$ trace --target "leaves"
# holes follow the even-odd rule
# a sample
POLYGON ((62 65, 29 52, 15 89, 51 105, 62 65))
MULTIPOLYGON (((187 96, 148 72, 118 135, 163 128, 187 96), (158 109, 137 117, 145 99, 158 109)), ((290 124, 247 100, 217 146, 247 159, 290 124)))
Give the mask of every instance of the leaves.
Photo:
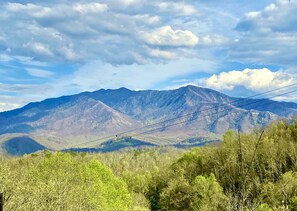
POLYGON ((52 153, 48 151, 18 158, 10 158, 0 157, 0 192, 5 192, 5 209, 10 210, 128 210, 237 210, 254 210, 261 211, 284 210, 297 210, 297 121, 290 124, 282 121, 267 127, 261 138, 258 131, 248 134, 238 134, 229 130, 224 136, 222 145, 211 145, 186 151, 169 148, 153 149, 149 148, 133 151, 118 152, 101 154, 73 153, 52 153))
MULTIPOLYGON (((17 181, 18 188, 12 187, 13 195, 11 201, 6 202, 6 209, 33 210, 115 210, 119 209, 127 211, 132 202, 131 196, 124 181, 115 177, 109 169, 97 160, 86 161, 78 160, 73 156, 68 153, 54 153, 50 155, 47 153, 44 157, 34 158, 30 157, 22 158, 29 164, 17 181)), ((8 185, 10 180, 1 181, 3 187, 8 185)))

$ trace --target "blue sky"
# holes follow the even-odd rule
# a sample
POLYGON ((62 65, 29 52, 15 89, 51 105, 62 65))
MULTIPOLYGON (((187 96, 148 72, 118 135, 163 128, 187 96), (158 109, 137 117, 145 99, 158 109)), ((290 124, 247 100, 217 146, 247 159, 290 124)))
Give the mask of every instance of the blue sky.
MULTIPOLYGON (((126 87, 132 89, 171 89, 190 84, 211 88, 235 96, 242 97, 291 84, 297 82, 297 0, 266 0, 260 1, 240 0, 133 0, 47 0, 41 1, 31 0, 8 1, 4 0, 0 2, 0 111, 17 108, 29 102, 103 88, 113 88, 126 87)), ((297 101, 296 95, 290 95, 277 100, 297 101)))

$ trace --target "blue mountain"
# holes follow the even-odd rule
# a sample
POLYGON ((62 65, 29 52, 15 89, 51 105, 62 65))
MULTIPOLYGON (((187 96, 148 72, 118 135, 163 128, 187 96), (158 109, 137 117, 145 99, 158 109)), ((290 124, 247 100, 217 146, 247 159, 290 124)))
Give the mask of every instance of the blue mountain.
POLYGON ((92 92, 85 92, 74 95, 48 99, 38 102, 30 103, 22 108, 0 113, 0 143, 5 141, 7 136, 14 137, 27 136, 32 138, 43 146, 52 149, 72 148, 73 144, 82 147, 92 147, 87 142, 94 143, 98 145, 110 139, 104 137, 114 137, 126 131, 133 131, 124 135, 156 145, 173 145, 191 139, 210 139, 217 140, 229 129, 240 129, 247 132, 281 118, 290 118, 297 114, 297 103, 281 102, 265 99, 234 98, 210 89, 193 86, 187 86, 172 90, 150 90, 134 91, 126 88, 114 89, 102 89, 92 92))

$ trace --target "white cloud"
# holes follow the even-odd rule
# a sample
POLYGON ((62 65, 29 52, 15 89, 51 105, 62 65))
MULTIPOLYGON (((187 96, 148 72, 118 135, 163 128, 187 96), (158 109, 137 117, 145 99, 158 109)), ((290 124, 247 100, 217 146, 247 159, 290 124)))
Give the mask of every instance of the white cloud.
POLYGON ((236 30, 242 32, 242 36, 235 44, 231 46, 230 55, 230 59, 238 61, 250 62, 251 63, 270 64, 283 66, 287 68, 297 66, 296 62, 297 54, 296 47, 297 49, 297 1, 279 0, 276 3, 270 4, 263 9, 264 10, 250 12, 246 14, 244 18, 236 25, 236 30))
MULTIPOLYGON (((0 112, 15 109, 25 105, 26 104, 30 102, 36 101, 38 99, 36 98, 29 97, 23 98, 12 96, 1 95, 1 92, 0 94, 0 112)), ((36 88, 35 89, 36 91, 36 88)))
POLYGON ((162 58, 167 59, 169 60, 174 59, 176 58, 176 54, 171 52, 157 49, 150 49, 149 51, 149 55, 153 56, 151 57, 162 58))
MULTIPOLYGON (((0 7, 6 15, 0 16, 0 35, 4 38, 0 42, 0 49, 8 49, 11 56, 17 56, 31 57, 35 60, 46 62, 69 62, 84 63, 101 58, 103 62, 108 62, 112 64, 129 64, 138 63, 145 58, 146 62, 164 61, 173 59, 173 54, 182 57, 192 53, 188 52, 196 50, 192 48, 188 48, 187 52, 179 50, 180 47, 193 47, 198 43, 198 39, 196 35, 189 30, 183 30, 173 24, 169 26, 166 23, 171 21, 175 15, 164 10, 172 8, 180 13, 191 15, 195 11, 195 7, 190 4, 186 4, 179 2, 170 2, 161 4, 164 11, 156 11, 159 1, 137 0, 123 0, 119 1, 113 0, 103 0, 99 3, 95 1, 90 0, 75 2, 68 0, 41 3, 43 2, 19 3, 3 3, 0 7), (166 55, 155 50, 147 50, 151 45, 169 46, 172 48, 166 55), (118 53, 121 52, 128 52, 126 55, 118 53), (149 35, 153 31, 153 38, 149 35)), ((165 51, 160 48, 159 51, 165 51)))
POLYGON ((40 18, 44 17, 50 14, 52 11, 50 8, 36 5, 37 4, 30 4, 32 3, 27 4, 13 3, 8 3, 6 6, 7 10, 13 12, 21 13, 25 13, 33 17, 40 18))
POLYGON ((93 2, 94 3, 82 4, 77 4, 73 5, 73 7, 74 11, 78 11, 77 12, 85 14, 86 13, 100 13, 105 11, 108 10, 108 6, 105 4, 104 4, 93 2))
POLYGON ((0 61, 3 62, 8 62, 13 60, 14 59, 10 56, 6 54, 0 54, 0 61))
POLYGON ((143 4, 143 1, 141 0, 120 0, 119 2, 124 5, 127 6, 136 5, 143 4))
POLYGON ((150 24, 148 25, 158 24, 160 21, 160 17, 155 15, 156 16, 152 16, 148 14, 137 14, 139 15, 135 15, 134 18, 135 18, 143 23, 150 24))
POLYGON ((249 90, 256 91, 266 91, 271 89, 283 87, 297 82, 297 74, 288 73, 284 71, 280 71, 274 72, 266 68, 261 69, 247 69, 240 71, 235 70, 227 72, 222 72, 219 74, 215 74, 208 78, 203 80, 200 84, 217 90, 235 90, 238 86, 244 87, 249 90))
POLYGON ((132 89, 154 89, 158 84, 173 78, 179 77, 185 74, 191 74, 208 70, 211 71, 217 68, 217 64, 214 62, 209 60, 191 59, 181 59, 167 63, 139 65, 137 64, 129 65, 113 66, 109 64, 103 63, 100 61, 92 62, 84 66, 74 74, 67 78, 61 79, 61 89, 66 90, 74 84, 80 89, 76 92, 88 90, 90 91, 102 88, 113 88, 126 87, 132 89))
POLYGON ((189 16, 194 15, 198 13, 197 9, 192 5, 187 4, 180 2, 162 2, 160 3, 156 3, 156 5, 159 9, 160 12, 164 12, 169 13, 180 15, 189 16))
POLYGON ((60 51, 65 58, 69 61, 76 61, 80 59, 79 55, 77 55, 74 51, 70 45, 70 47, 64 46, 60 49, 60 51))
POLYGON ((19 104, 9 103, 0 102, 0 112, 14 109, 19 107, 20 105, 19 104))
POLYGON ((227 44, 229 42, 228 39, 222 36, 218 35, 208 35, 204 36, 199 39, 200 43, 200 44, 210 46, 218 46, 227 44))
POLYGON ((261 12, 257 11, 252 11, 254 12, 249 12, 245 14, 246 19, 253 19, 259 17, 261 14, 261 12))
POLYGON ((44 56, 53 57, 53 55, 54 55, 49 46, 44 45, 43 43, 35 42, 31 42, 24 44, 24 47, 29 49, 34 53, 38 55, 44 56))
MULTIPOLYGON (((0 111, 12 110, 13 109, 18 108, 27 104, 31 102, 35 102, 43 100, 50 97, 59 97, 62 95, 60 91, 64 88, 58 83, 47 82, 43 84, 10 84, 0 83, 0 103, 2 103, 2 105, 0 105, 0 111), (7 93, 14 93, 11 95, 7 95, 7 93)), ((74 95, 75 92, 70 93, 74 95)), ((68 92, 64 92, 65 94, 68 92)), ((65 85, 65 80, 64 83, 65 85)))
POLYGON ((192 47, 196 45, 197 45, 199 40, 197 36, 190 31, 188 30, 178 30, 180 29, 175 30, 170 26, 165 26, 157 29, 151 32, 142 32, 143 38, 147 43, 151 45, 162 46, 170 46, 177 47, 181 46, 186 47, 192 47))
POLYGON ((32 76, 42 78, 48 78, 53 76, 54 74, 54 73, 49 71, 33 68, 27 68, 26 70, 28 74, 30 74, 32 76))
POLYGON ((35 66, 42 67, 49 66, 49 64, 45 62, 42 62, 34 60, 35 59, 31 57, 19 56, 18 56, 11 57, 11 60, 18 61, 16 62, 23 64, 21 65, 30 66, 35 66))
POLYGON ((99 58, 103 61, 116 65, 137 63, 150 62, 168 62, 173 59, 185 57, 190 55, 201 58, 209 55, 208 59, 214 51, 226 44, 224 36, 214 32, 217 28, 213 22, 216 18, 210 17, 215 14, 208 11, 198 11, 199 5, 191 1, 135 0, 102 0, 98 2, 93 0, 73 1, 68 0, 36 1, 25 0, 18 3, 4 2, 0 7, 3 12, 0 16, 0 38, 0 54, 8 50, 11 56, 20 56, 31 57, 38 61, 63 63, 72 62, 79 64, 86 63, 99 58), (199 52, 199 48, 212 47, 207 54, 199 52), (157 52, 155 47, 164 53, 157 52), (168 47, 172 49, 162 49, 168 47), (201 46, 199 42, 201 37, 201 46), (119 52, 127 52, 126 54, 119 52))

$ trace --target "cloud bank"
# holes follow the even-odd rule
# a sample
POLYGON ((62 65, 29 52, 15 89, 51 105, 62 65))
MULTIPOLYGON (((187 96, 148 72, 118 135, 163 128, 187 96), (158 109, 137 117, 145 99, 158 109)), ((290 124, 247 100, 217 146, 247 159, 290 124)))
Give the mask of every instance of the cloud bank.
MULTIPOLYGON (((247 69, 242 70, 235 70, 224 72, 218 74, 214 74, 210 77, 197 80, 194 84, 201 86, 206 87, 220 91, 232 96, 239 97, 249 97, 255 94, 260 93, 264 93, 271 90, 277 90, 275 91, 261 96, 269 98, 278 94, 290 92, 296 90, 297 82, 297 73, 288 71, 281 70, 277 71, 272 71, 266 68, 258 69, 247 69), (277 89, 281 89, 278 92, 277 89)), ((295 93, 289 93, 281 97, 273 98, 275 100, 296 102, 297 98, 295 93)))
POLYGON ((32 58, 39 61, 62 63, 68 62, 85 63, 100 59, 101 61, 116 65, 137 63, 142 64, 153 62, 172 60, 173 56, 184 57, 194 52, 193 46, 197 46, 200 36, 187 27, 187 24, 181 24, 175 21, 188 17, 194 17, 198 11, 195 5, 179 1, 175 2, 167 1, 129 0, 92 2, 88 1, 73 2, 69 0, 61 1, 31 1, 20 3, 7 2, 0 5, 0 9, 4 12, 0 16, 0 51, 4 54, 12 56, 18 55, 32 58), (168 47, 171 49, 162 49, 168 47))
POLYGON ((255 91, 263 91, 271 89, 280 88, 292 84, 297 83, 297 75, 288 73, 284 71, 273 72, 266 68, 261 69, 246 69, 242 71, 237 71, 235 70, 227 72, 222 72, 219 74, 215 74, 210 77, 203 82, 208 87, 218 90, 232 90, 239 86, 243 86, 247 89, 255 91))
POLYGON ((279 65, 287 67, 296 67, 297 50, 295 50, 297 46, 297 0, 279 0, 276 2, 268 5, 262 10, 249 12, 245 14, 245 17, 237 24, 236 29, 238 32, 242 33, 242 37, 230 48, 230 58, 234 60, 260 64, 268 64, 279 65))

